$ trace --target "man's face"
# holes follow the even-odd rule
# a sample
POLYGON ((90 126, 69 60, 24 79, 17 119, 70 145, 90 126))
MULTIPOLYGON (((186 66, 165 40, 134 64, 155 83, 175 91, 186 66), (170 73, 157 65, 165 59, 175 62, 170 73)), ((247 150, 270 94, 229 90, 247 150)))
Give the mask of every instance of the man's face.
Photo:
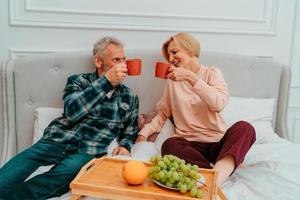
POLYGON ((107 69, 107 70, 111 68, 113 66, 117 64, 124 63, 125 61, 125 53, 123 48, 115 45, 113 44, 109 44, 104 54, 104 58, 101 60, 103 61, 102 66, 105 66, 104 69, 104 71, 106 66, 107 69))

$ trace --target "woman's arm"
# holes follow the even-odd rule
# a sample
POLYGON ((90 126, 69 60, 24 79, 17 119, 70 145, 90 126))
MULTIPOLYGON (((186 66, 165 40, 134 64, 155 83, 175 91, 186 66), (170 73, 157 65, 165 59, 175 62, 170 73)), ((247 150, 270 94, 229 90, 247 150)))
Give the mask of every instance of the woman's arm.
POLYGON ((157 113, 155 117, 149 123, 144 126, 142 130, 138 133, 138 138, 136 142, 146 140, 149 136, 155 132, 160 132, 165 122, 171 115, 170 96, 169 88, 169 84, 167 83, 165 87, 164 92, 162 97, 156 105, 156 111, 157 113))
POLYGON ((218 112, 222 111, 226 105, 228 101, 229 94, 228 93, 228 88, 223 76, 222 72, 217 68, 213 67, 212 66, 209 70, 208 82, 207 83, 202 80, 203 79, 198 79, 198 80, 192 88, 193 91, 208 105, 209 109, 218 112))

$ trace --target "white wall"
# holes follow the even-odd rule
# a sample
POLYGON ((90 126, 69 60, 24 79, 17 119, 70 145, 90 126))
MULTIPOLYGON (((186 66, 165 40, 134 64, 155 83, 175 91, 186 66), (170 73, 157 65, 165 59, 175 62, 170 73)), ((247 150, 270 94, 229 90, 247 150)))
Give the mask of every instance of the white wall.
POLYGON ((295 0, 228 0, 224 1, 212 0, 190 0, 182 2, 182 0, 166 0, 162 1, 154 0, 150 1, 142 0, 88 0, 1 0, 0 5, 0 59, 39 53, 44 53, 56 51, 83 50, 90 50, 95 40, 105 35, 113 35, 124 41, 128 48, 157 48, 159 52, 162 42, 172 34, 181 31, 191 32, 200 39, 203 50, 239 53, 272 58, 291 66, 293 73, 289 111, 289 123, 290 138, 300 142, 300 61, 299 53, 300 49, 300 4, 295 0))

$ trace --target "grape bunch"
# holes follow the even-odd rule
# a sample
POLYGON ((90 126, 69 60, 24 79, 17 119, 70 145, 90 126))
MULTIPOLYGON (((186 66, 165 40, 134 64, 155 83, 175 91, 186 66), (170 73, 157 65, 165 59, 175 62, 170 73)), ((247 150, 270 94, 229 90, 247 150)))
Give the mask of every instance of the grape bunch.
POLYGON ((150 158, 151 166, 148 175, 150 179, 155 180, 166 186, 179 189, 181 193, 185 193, 189 191, 191 196, 198 198, 202 198, 204 192, 198 187, 197 180, 199 180, 201 176, 199 172, 199 167, 196 165, 191 165, 190 163, 186 163, 185 160, 179 158, 173 155, 164 155, 163 157, 159 155, 155 155, 150 158))

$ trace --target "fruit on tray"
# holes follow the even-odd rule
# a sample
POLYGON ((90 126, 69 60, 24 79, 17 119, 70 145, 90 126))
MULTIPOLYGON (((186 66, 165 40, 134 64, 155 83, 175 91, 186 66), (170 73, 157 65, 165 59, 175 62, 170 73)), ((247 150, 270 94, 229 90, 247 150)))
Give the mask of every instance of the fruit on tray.
POLYGON ((122 173, 123 177, 127 183, 133 185, 137 185, 141 184, 146 180, 148 173, 148 169, 144 163, 140 161, 133 160, 129 160, 131 161, 126 162, 124 166, 123 165, 122 173))
MULTIPOLYGON (((185 193, 189 191, 192 197, 202 198, 203 194, 203 190, 198 186, 201 175, 199 172, 199 167, 196 165, 192 165, 177 157, 173 155, 164 155, 162 158, 160 155, 156 155, 150 158, 151 165, 148 176, 157 184, 166 188, 180 190, 181 193, 185 193)), ((202 186, 206 184, 202 183, 202 186)))

